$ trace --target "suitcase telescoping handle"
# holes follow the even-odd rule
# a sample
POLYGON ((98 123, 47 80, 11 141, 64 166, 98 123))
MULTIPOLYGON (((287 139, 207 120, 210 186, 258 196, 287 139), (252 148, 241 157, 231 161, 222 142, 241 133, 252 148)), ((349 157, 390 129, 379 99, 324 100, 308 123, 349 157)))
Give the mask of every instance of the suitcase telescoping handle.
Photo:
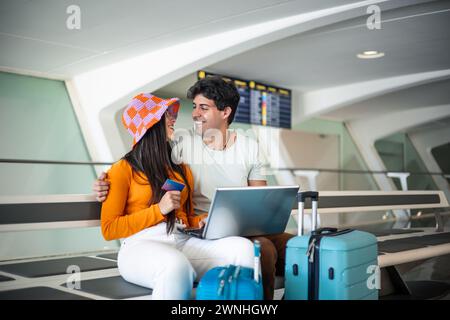
POLYGON ((315 191, 308 191, 304 192, 300 192, 297 194, 298 206, 298 236, 302 236, 304 233, 304 205, 306 199, 311 198, 312 202, 312 219, 311 231, 316 230, 317 226, 317 212, 319 193, 315 191))
POLYGON ((254 257, 255 255, 254 262, 254 279, 257 284, 259 281, 259 276, 260 270, 259 272, 260 266, 261 247, 259 240, 255 240, 254 243, 254 257))

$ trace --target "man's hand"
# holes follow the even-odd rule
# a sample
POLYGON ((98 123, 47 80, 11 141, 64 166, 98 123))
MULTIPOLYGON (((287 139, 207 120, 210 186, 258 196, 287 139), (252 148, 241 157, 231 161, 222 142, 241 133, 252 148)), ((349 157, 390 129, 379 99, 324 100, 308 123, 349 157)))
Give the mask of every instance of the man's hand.
POLYGON ((165 193, 158 205, 162 214, 166 215, 172 211, 180 208, 180 205, 181 195, 180 191, 169 191, 165 193))
POLYGON ((248 186, 256 187, 263 186, 267 186, 267 181, 265 180, 248 180, 248 186))
POLYGON ((106 180, 107 176, 105 172, 102 172, 100 176, 96 181, 95 179, 93 186, 93 190, 96 196, 97 201, 102 202, 106 200, 109 190, 110 186, 110 182, 106 180))

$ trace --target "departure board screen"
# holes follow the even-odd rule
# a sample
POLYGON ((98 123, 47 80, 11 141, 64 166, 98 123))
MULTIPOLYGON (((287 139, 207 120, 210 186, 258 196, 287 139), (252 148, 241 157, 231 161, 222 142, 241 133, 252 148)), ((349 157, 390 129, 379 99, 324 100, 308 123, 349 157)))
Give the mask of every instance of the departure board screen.
POLYGON ((232 81, 238 89, 240 96, 240 101, 235 114, 234 122, 235 122, 291 129, 291 90, 286 89, 260 83, 253 81, 239 79, 218 75, 203 71, 198 71, 198 78, 201 79, 210 76, 219 76, 228 81, 232 81))

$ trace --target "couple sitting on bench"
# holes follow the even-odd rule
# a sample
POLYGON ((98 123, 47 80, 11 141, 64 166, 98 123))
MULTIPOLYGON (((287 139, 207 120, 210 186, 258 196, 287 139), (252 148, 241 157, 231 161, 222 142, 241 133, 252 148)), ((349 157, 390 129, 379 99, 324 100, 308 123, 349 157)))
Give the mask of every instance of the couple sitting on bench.
POLYGON ((253 239, 261 242, 261 255, 262 277, 265 299, 273 299, 275 275, 283 275, 286 243, 293 235, 285 233, 273 235, 249 237, 228 237, 216 240, 208 240, 192 237, 179 231, 178 227, 201 227, 204 223, 216 187, 239 186, 266 186, 266 181, 261 172, 257 143, 248 137, 228 130, 228 126, 232 123, 240 97, 235 85, 218 77, 208 77, 198 81, 188 90, 188 98, 193 99, 192 116, 195 126, 191 141, 184 139, 176 144, 172 141, 174 134, 174 125, 180 105, 179 98, 162 99, 150 94, 140 94, 131 101, 123 113, 122 122, 133 137, 133 149, 94 182, 94 190, 97 194, 97 200, 103 202, 101 214, 101 229, 105 240, 123 239, 118 256, 118 270, 126 281, 153 289, 153 299, 190 299, 194 281, 198 281, 210 268, 231 264, 253 268, 253 239), (164 191, 161 187, 168 178, 186 185, 182 191, 164 191), (195 163, 190 142, 200 142, 201 159, 210 158, 204 163, 195 163))

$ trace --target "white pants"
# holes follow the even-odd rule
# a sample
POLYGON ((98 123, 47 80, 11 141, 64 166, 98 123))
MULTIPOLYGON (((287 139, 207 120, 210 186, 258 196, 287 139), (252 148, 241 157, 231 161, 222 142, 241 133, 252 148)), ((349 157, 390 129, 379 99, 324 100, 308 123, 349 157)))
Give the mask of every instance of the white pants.
POLYGON ((198 281, 210 268, 231 264, 247 267, 253 267, 254 259, 253 243, 249 240, 241 237, 229 237, 216 240, 206 240, 188 236, 177 231, 170 235, 166 235, 166 223, 164 222, 126 238, 123 242, 118 255, 118 266, 120 274, 127 281, 144 287, 153 288, 152 299, 190 299, 194 280, 198 281))

